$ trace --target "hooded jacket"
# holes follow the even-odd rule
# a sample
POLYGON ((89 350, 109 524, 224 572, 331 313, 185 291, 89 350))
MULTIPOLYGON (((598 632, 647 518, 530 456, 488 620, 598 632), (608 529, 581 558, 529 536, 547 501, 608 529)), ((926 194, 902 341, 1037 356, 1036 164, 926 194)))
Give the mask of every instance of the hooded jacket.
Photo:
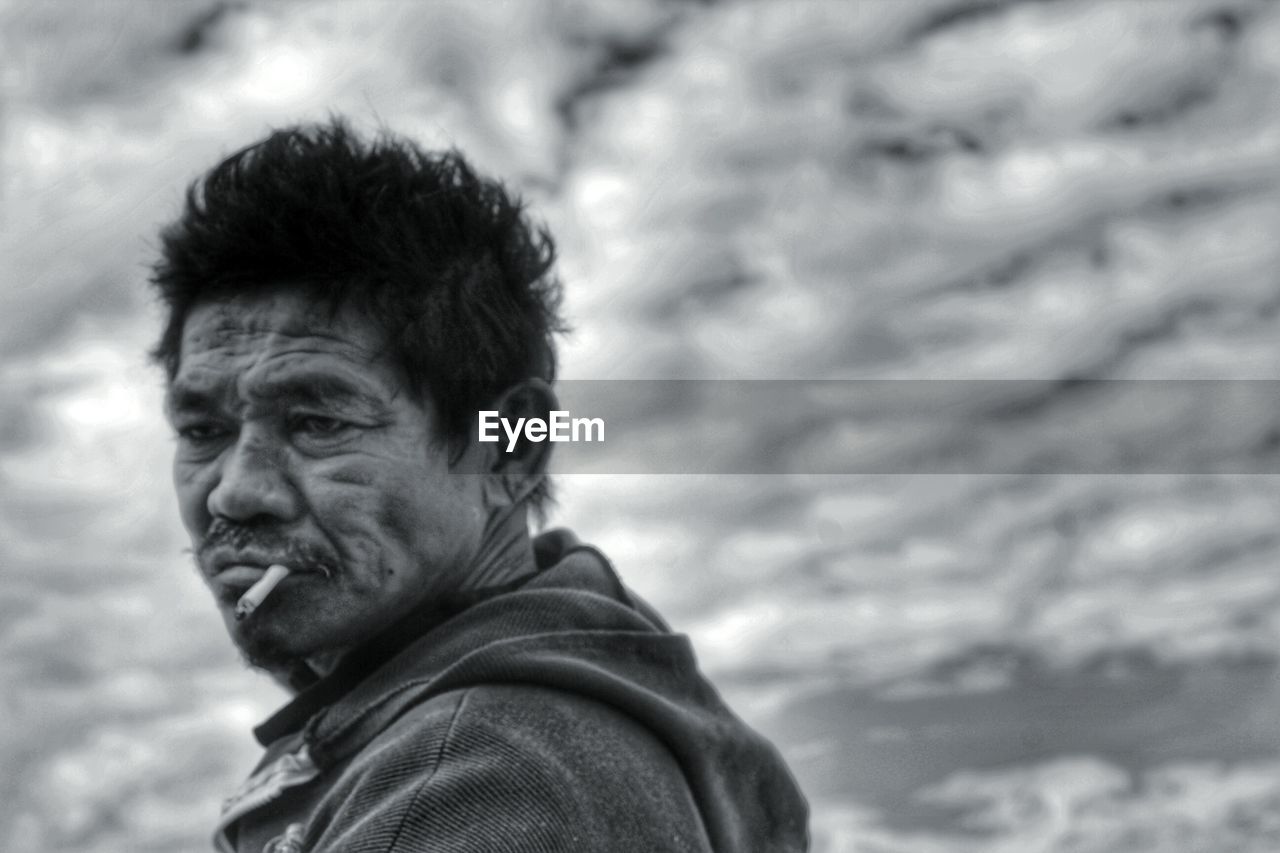
POLYGON ((219 850, 273 853, 381 853, 490 851, 714 851, 724 853, 807 850, 807 804, 776 750, 732 713, 699 671, 687 636, 672 633, 649 607, 625 589, 601 553, 558 530, 534 542, 540 571, 518 587, 483 600, 442 621, 417 619, 430 628, 392 632, 307 689, 254 732, 268 750, 254 774, 227 803, 214 840, 219 850))

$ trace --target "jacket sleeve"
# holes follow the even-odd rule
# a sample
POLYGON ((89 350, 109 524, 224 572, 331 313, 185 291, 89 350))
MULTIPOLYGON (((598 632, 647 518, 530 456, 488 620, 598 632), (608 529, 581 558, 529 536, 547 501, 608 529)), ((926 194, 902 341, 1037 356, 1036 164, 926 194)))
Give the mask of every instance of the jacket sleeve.
POLYGON ((345 774, 310 829, 312 842, 303 848, 316 853, 420 853, 575 853, 579 851, 710 851, 688 784, 668 751, 656 738, 619 712, 592 701, 550 689, 510 685, 474 688, 451 695, 447 706, 435 701, 402 719, 366 748, 345 774))

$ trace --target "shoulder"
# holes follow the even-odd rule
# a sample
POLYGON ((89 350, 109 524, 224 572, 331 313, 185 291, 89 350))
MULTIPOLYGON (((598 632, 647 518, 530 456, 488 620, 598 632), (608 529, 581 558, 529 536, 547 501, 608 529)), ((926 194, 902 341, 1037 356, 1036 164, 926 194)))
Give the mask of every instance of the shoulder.
MULTIPOLYGON (((577 694, 537 685, 500 684, 475 687, 438 697, 422 706, 420 719, 436 730, 445 704, 454 706, 448 735, 441 749, 435 772, 458 777, 479 776, 533 810, 552 813, 598 834, 643 840, 658 828, 678 828, 690 843, 637 849, 700 849, 704 833, 692 792, 675 757, 659 737, 622 710, 577 694)), ((386 733, 390 738, 417 740, 418 715, 410 714, 386 733)))
POLYGON ((387 812, 387 824, 396 823, 391 839, 409 840, 410 846, 387 845, 386 849, 468 849, 439 843, 451 824, 462 828, 476 850, 708 850, 698 810, 678 762, 658 737, 620 710, 576 694, 534 685, 494 684, 444 693, 412 708, 365 747, 344 774, 355 787, 343 799, 366 802, 366 809, 387 812))

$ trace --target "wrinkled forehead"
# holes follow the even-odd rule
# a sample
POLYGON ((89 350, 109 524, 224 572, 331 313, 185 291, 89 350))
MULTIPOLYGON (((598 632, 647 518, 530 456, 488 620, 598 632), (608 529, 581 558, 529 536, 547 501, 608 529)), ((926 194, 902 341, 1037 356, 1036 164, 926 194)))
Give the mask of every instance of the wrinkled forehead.
POLYGON ((198 302, 189 309, 183 328, 182 343, 183 349, 226 344, 247 336, 278 335, 300 337, 318 335, 350 338, 354 342, 368 344, 369 338, 377 336, 371 322, 349 305, 337 306, 312 298, 304 292, 286 287, 269 287, 258 291, 198 302))
POLYGON ((267 378, 285 371, 318 370, 342 372, 351 380, 363 380, 386 389, 401 386, 400 373, 387 354, 382 334, 362 313, 345 306, 336 310, 307 298, 305 294, 283 289, 272 289, 262 293, 199 303, 190 310, 183 327, 177 370, 170 387, 175 388, 231 379, 267 378))
POLYGON ((305 292, 281 286, 197 303, 190 309, 184 322, 180 345, 180 357, 211 350, 273 342, 287 346, 291 341, 324 340, 350 354, 372 359, 384 353, 383 335, 365 315, 349 304, 337 306, 312 298, 305 292))

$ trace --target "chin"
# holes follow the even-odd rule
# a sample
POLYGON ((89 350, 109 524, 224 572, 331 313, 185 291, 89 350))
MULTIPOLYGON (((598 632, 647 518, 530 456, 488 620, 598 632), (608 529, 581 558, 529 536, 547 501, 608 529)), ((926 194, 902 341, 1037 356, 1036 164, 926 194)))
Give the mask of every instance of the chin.
POLYGON ((270 614, 258 612, 242 622, 237 622, 231 613, 225 617, 234 642, 241 656, 250 667, 274 674, 292 671, 309 657, 319 652, 318 643, 311 643, 270 614))
POLYGON ((238 637, 236 645, 244 662, 252 668, 265 671, 272 674, 292 671, 300 664, 305 663, 306 653, 300 653, 286 644, 278 642, 273 637, 252 635, 248 637, 238 637))

